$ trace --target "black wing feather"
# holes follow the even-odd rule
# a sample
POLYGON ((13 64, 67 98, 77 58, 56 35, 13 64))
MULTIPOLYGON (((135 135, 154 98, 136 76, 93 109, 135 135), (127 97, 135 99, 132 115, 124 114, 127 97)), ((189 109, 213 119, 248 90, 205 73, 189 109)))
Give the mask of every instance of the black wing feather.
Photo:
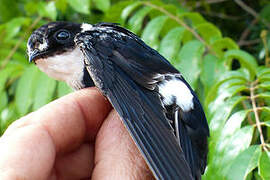
MULTIPOLYGON (((137 36, 123 28, 119 27, 114 24, 109 24, 103 23, 98 25, 90 31, 79 34, 76 38, 76 43, 79 44, 86 58, 85 61, 88 70, 96 85, 110 101, 119 114, 141 152, 144 156, 149 166, 157 179, 192 179, 192 175, 195 179, 200 179, 200 174, 204 171, 206 163, 207 145, 207 139, 209 132, 208 126, 201 106, 195 94, 194 95, 195 105, 198 111, 183 112, 179 111, 178 117, 180 122, 178 127, 180 138, 180 144, 183 150, 180 148, 179 143, 174 134, 170 123, 164 114, 167 108, 163 107, 160 96, 156 90, 156 85, 160 80, 157 74, 180 74, 164 57, 143 43, 137 36), (202 145, 199 138, 202 134, 202 139, 206 141, 202 145)), ((191 91, 193 93, 189 85, 183 80, 183 81, 191 91)), ((173 114, 166 114, 171 117, 173 114)), ((168 119, 174 120, 173 117, 168 119)), ((169 112, 174 113, 175 111, 169 112)))
POLYGON ((96 85, 102 90, 122 119, 133 139, 142 153, 146 161, 157 179, 164 179, 168 180, 181 179, 188 180, 192 179, 190 169, 185 159, 184 154, 178 144, 171 127, 164 115, 160 99, 158 93, 144 88, 135 83, 126 73, 113 63, 108 59, 105 61, 98 56, 93 56, 92 52, 96 49, 86 48, 83 51, 85 55, 88 66, 87 67, 91 75, 93 76, 93 72, 92 68, 97 70, 96 66, 104 68, 97 71, 98 76, 92 77, 97 84, 96 85), (97 82, 103 82, 110 81, 113 83, 99 84, 97 82), (99 64, 103 61, 103 65, 99 64))
POLYGON ((148 163, 158 179, 191 179, 191 173, 180 148, 171 129, 169 124, 164 124, 165 121, 162 106, 156 106, 160 103, 158 95, 145 89, 142 89, 125 75, 119 68, 114 69, 118 72, 121 77, 119 77, 116 84, 119 85, 109 92, 108 97, 115 108, 123 119, 126 126, 128 128, 136 143, 144 155, 148 163), (126 79, 122 78, 126 77, 126 79))

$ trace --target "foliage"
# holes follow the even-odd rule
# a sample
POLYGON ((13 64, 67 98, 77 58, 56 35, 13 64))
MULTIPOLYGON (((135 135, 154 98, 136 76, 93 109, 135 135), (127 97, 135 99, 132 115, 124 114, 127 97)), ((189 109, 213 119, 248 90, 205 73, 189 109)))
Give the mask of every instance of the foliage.
MULTIPOLYGON (((188 10, 187 6, 179 5, 178 1, 147 1, 73 0, 59 0, 46 2, 34 0, 26 0, 16 1, 0 0, 1 5, 0 12, 0 60, 1 65, 0 74, 0 129, 2 133, 11 122, 26 114, 39 108, 56 98, 63 96, 72 91, 62 82, 57 82, 49 78, 38 70, 34 65, 28 63, 25 55, 26 41, 33 30, 39 26, 53 20, 67 20, 71 21, 95 23, 100 21, 117 22, 139 35, 147 44, 157 50, 177 68, 196 91, 203 103, 211 131, 211 136, 209 140, 209 151, 208 166, 203 179, 269 179, 270 149, 270 95, 269 91, 270 87, 269 51, 270 41, 266 31, 262 31, 270 20, 269 12, 270 2, 261 2, 266 6, 259 13, 264 21, 261 26, 261 47, 252 55, 246 51, 240 49, 238 44, 231 38, 223 36, 221 30, 212 23, 204 18, 201 14, 188 10), (13 6, 15 10, 6 11, 9 6, 13 6), (263 54, 259 58, 258 54, 263 54)), ((190 1, 190 8, 194 1, 190 1)))

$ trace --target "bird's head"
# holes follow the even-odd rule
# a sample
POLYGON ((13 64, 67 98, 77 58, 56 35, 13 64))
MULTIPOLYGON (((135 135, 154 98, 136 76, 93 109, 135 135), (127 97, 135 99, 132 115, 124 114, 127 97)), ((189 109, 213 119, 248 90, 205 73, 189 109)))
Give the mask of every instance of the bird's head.
POLYGON ((68 22, 53 22, 42 26, 33 32, 28 41, 27 45, 27 49, 29 58, 29 62, 34 62, 39 59, 42 59, 65 53, 65 52, 70 51, 75 48, 74 47, 74 38, 77 33, 81 31, 81 24, 72 23, 68 22))
POLYGON ((27 50, 29 58, 29 62, 33 62, 37 65, 40 70, 44 72, 49 76, 57 80, 64 81, 72 87, 77 89, 83 86, 76 83, 83 78, 84 64, 84 59, 83 54, 80 50, 76 45, 74 41, 75 36, 79 33, 83 31, 92 27, 90 24, 80 24, 69 22, 53 22, 42 26, 33 32, 28 41, 27 46, 27 50))

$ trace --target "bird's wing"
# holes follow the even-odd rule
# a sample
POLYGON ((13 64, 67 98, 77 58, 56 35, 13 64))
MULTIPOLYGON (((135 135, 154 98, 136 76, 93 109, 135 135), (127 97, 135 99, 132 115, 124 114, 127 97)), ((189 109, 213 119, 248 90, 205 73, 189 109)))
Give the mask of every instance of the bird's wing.
MULTIPOLYGON (((163 57, 159 53, 148 46, 134 34, 129 31, 114 24, 102 23, 103 24, 98 24, 96 29, 98 29, 101 36, 95 44, 95 48, 104 56, 110 57, 110 61, 126 73, 128 77, 135 81, 138 85, 151 90, 158 90, 157 85, 172 77, 183 83, 185 89, 186 87, 193 97, 192 102, 194 107, 187 111, 183 111, 179 106, 179 104, 175 103, 172 111, 170 110, 171 106, 165 106, 164 109, 167 117, 173 117, 169 119, 173 122, 173 127, 177 136, 178 140, 185 155, 185 158, 191 169, 192 174, 195 179, 200 179, 205 169, 207 160, 208 146, 207 139, 209 136, 209 130, 203 109, 196 95, 188 84, 174 67, 163 57)), ((175 99, 182 101, 186 95, 184 91, 182 94, 176 92, 179 96, 175 99)))
POLYGON ((117 34, 111 29, 106 29, 98 28, 78 34, 75 41, 80 47, 85 56, 85 64, 96 85, 110 101, 113 106, 120 116, 137 146, 140 150, 149 166, 157 179, 163 179, 170 180, 179 179, 188 180, 192 179, 192 173, 185 159, 184 154, 174 134, 173 129, 165 116, 165 110, 158 93, 153 90, 154 86, 150 75, 155 76, 155 71, 161 69, 157 67, 149 68, 149 71, 144 69, 144 65, 154 66, 158 64, 168 64, 163 68, 166 68, 174 73, 178 72, 173 67, 169 67, 169 63, 165 60, 155 59, 158 54, 146 46, 142 46, 134 44, 126 44, 120 39, 127 38, 125 34, 117 34), (133 54, 138 60, 126 58, 130 54, 133 54), (124 59, 120 59, 118 55, 126 52, 124 59), (150 51, 156 55, 152 56, 151 54, 143 52, 150 51), (120 49, 127 47, 129 49, 120 49))

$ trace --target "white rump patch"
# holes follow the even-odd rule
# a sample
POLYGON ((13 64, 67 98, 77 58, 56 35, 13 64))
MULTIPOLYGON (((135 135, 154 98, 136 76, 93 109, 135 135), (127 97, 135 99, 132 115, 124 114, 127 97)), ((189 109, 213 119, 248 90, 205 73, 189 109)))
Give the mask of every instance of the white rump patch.
POLYGON ((81 26, 82 32, 83 32, 91 30, 93 26, 91 24, 83 23, 81 26))
POLYGON ((80 84, 83 77, 84 63, 84 59, 83 54, 80 50, 79 48, 75 48, 74 50, 66 52, 62 54, 46 58, 41 58, 35 61, 36 65, 38 66, 40 70, 44 72, 49 76, 57 80, 64 81, 70 86, 74 89, 77 89, 83 86, 80 84))
POLYGON ((175 78, 174 78, 170 80, 164 80, 159 86, 159 92, 162 96, 164 99, 163 98, 163 103, 166 105, 170 105, 175 102, 174 101, 175 99, 176 104, 184 111, 186 112, 194 108, 193 100, 193 96, 191 92, 187 86, 179 79, 175 78))

